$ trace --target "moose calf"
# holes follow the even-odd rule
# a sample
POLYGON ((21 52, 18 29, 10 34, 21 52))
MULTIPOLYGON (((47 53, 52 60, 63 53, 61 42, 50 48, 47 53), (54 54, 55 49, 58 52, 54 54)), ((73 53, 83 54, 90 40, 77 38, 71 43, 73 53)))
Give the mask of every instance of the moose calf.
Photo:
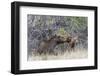
POLYGON ((75 49, 75 45, 78 41, 78 36, 74 37, 69 36, 66 40, 66 41, 68 44, 68 50, 74 50, 75 49))

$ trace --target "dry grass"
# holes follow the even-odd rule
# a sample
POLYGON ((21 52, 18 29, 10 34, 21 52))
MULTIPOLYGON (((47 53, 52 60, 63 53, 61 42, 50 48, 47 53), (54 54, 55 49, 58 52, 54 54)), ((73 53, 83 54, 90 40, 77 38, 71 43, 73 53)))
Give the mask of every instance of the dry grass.
POLYGON ((86 50, 80 49, 78 49, 76 50, 68 52, 67 50, 64 54, 59 53, 58 55, 48 55, 50 54, 43 55, 39 55, 35 56, 34 54, 28 58, 29 61, 36 60, 51 60, 64 59, 78 59, 87 58, 88 56, 88 51, 86 50))

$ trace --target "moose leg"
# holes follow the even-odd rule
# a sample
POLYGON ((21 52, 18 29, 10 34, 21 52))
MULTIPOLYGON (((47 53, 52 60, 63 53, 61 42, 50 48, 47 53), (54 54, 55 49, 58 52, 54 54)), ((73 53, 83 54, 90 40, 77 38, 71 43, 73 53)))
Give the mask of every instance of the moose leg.
POLYGON ((75 42, 74 42, 70 44, 71 50, 72 51, 76 50, 75 49, 75 42))

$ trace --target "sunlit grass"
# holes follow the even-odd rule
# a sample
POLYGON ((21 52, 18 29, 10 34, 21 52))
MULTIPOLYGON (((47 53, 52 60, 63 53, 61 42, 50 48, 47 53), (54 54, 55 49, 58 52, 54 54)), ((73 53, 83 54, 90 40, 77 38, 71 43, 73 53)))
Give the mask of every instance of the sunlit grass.
POLYGON ((81 59, 89 57, 88 56, 88 51, 83 49, 78 49, 70 51, 66 50, 67 51, 62 54, 60 52, 56 55, 45 54, 44 56, 44 54, 40 55, 35 55, 33 52, 32 57, 31 55, 28 59, 29 61, 38 60, 55 60, 60 59, 58 60, 69 59, 81 59))

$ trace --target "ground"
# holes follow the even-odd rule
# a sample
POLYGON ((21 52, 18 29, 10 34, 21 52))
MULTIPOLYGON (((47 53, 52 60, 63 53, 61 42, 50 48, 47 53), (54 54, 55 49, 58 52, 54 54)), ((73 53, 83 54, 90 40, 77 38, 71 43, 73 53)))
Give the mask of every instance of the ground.
POLYGON ((64 54, 59 53, 61 54, 55 55, 48 55, 50 54, 42 55, 37 55, 31 54, 33 55, 28 58, 29 61, 38 60, 56 60, 60 59, 58 60, 63 59, 61 60, 66 59, 81 59, 89 57, 88 56, 88 51, 86 50, 80 49, 82 50, 78 49, 76 50, 68 52, 67 50, 64 54))

